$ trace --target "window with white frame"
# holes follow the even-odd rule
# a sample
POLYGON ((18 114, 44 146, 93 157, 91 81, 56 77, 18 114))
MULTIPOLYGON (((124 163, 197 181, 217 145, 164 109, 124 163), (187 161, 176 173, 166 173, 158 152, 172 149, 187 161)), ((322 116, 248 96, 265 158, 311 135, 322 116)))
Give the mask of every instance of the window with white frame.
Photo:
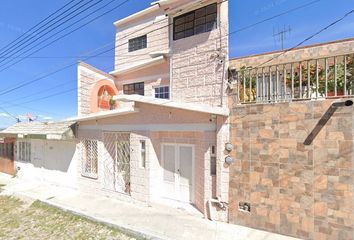
POLYGON ((146 166, 146 142, 145 140, 141 140, 140 143, 140 149, 141 153, 140 160, 140 167, 145 168, 146 166))
POLYGON ((31 162, 31 143, 27 141, 19 141, 18 144, 18 160, 24 162, 31 162))
POLYGON ((81 154, 82 166, 82 175, 86 177, 93 178, 97 178, 98 176, 98 141, 96 140, 85 139, 81 141, 82 150, 81 154))
POLYGON ((159 87, 155 88, 155 98, 165 99, 169 99, 170 98, 169 87, 170 86, 161 86, 163 87, 159 87))

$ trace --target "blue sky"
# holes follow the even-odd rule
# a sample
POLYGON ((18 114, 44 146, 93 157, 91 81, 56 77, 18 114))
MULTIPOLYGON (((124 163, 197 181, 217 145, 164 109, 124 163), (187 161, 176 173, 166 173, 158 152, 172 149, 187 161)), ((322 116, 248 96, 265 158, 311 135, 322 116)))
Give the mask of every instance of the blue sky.
MULTIPOLYGON (((9 88, 51 72, 64 66, 72 64, 79 60, 78 58, 65 58, 86 55, 90 55, 91 51, 114 41, 115 28, 112 23, 117 20, 148 7, 152 0, 131 0, 127 4, 107 15, 87 25, 83 28, 35 54, 34 56, 47 58, 29 58, 0 73, 0 93, 9 88)), ((305 8, 237 33, 230 36, 230 57, 234 57, 276 50, 281 48, 280 42, 272 34, 280 29, 290 27, 292 30, 285 40, 285 47, 291 47, 343 15, 354 7, 354 0, 322 0, 317 3, 305 8)), ((0 128, 5 127, 14 123, 14 119, 8 116, 7 111, 12 115, 24 117, 29 113, 42 120, 61 119, 77 115, 77 95, 75 90, 64 94, 55 95, 61 92, 74 89, 77 83, 77 76, 76 67, 74 66, 25 87, 0 96, 0 128), (52 94, 56 96, 33 102, 24 103, 38 98, 45 97, 52 94)), ((45 1, 41 0, 2 0, 0 11, 0 49, 4 46, 22 34, 28 29, 65 4, 70 0, 45 1)), ((230 32, 301 5, 311 2, 313 0, 229 0, 230 32)), ((307 44, 330 41, 354 36, 354 14, 335 26, 311 40, 307 44)), ((111 71, 113 67, 113 50, 97 58, 87 60, 87 62, 105 71, 111 71)), ((117 0, 112 6, 117 5, 121 1, 117 0)))

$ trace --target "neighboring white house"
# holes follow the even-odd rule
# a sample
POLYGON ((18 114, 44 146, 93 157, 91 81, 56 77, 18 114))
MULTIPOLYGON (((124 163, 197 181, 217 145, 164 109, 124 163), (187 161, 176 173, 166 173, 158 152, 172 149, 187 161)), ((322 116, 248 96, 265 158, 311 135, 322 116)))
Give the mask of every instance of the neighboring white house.
POLYGON ((4 137, 16 137, 14 152, 15 168, 18 177, 28 180, 37 180, 56 184, 64 186, 76 188, 76 170, 77 166, 76 155, 76 142, 74 134, 75 130, 75 122, 59 122, 51 123, 32 122, 28 123, 18 123, 2 131, 0 135, 4 137))

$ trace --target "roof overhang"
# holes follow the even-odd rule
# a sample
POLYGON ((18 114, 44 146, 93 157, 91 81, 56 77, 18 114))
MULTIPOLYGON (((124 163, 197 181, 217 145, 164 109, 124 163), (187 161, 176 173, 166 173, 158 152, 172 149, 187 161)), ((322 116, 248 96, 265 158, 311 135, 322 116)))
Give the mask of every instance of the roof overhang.
POLYGON ((212 107, 208 105, 195 104, 187 103, 180 103, 169 100, 163 99, 159 99, 151 97, 142 96, 138 95, 119 95, 114 97, 115 100, 121 102, 136 102, 166 107, 191 111, 202 113, 206 113, 215 115, 224 116, 226 117, 229 116, 229 110, 228 108, 216 107, 212 107))
POLYGON ((59 140, 70 140, 75 138, 76 127, 76 122, 72 121, 66 121, 64 122, 42 123, 37 122, 31 123, 18 123, 0 132, 0 138, 10 138, 29 139, 27 138, 36 139, 59 140), (49 123, 52 126, 48 126, 49 123))
POLYGON ((161 0, 151 3, 154 4, 158 4, 163 10, 167 15, 179 15, 187 12, 199 6, 202 6, 212 1, 213 0, 161 0))
POLYGON ((124 104, 120 104, 121 108, 114 110, 104 111, 76 117, 68 119, 71 120, 73 120, 79 122, 95 120, 101 119, 118 116, 130 114, 135 113, 140 111, 136 108, 135 109, 134 103, 126 103, 124 104))
POLYGON ((114 23, 115 26, 118 27, 119 27, 127 23, 135 20, 148 14, 152 13, 160 8, 158 4, 157 4, 152 5, 152 6, 141 11, 131 15, 127 17, 122 19, 115 22, 114 23))
POLYGON ((124 74, 126 74, 134 71, 143 69, 157 65, 165 62, 166 60, 165 56, 160 56, 144 61, 140 62, 136 64, 133 64, 129 67, 120 69, 110 72, 111 75, 118 76, 124 74))

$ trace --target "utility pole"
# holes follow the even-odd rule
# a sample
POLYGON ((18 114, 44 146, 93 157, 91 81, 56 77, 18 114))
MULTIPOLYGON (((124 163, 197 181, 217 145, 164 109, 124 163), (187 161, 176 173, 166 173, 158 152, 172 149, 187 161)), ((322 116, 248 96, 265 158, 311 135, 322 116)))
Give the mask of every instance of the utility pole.
POLYGON ((290 34, 292 30, 290 26, 289 25, 287 29, 285 26, 284 26, 282 30, 278 29, 279 30, 275 33, 273 29, 273 36, 276 40, 276 37, 281 43, 281 49, 284 50, 284 42, 287 36, 287 34, 291 35, 290 34))

